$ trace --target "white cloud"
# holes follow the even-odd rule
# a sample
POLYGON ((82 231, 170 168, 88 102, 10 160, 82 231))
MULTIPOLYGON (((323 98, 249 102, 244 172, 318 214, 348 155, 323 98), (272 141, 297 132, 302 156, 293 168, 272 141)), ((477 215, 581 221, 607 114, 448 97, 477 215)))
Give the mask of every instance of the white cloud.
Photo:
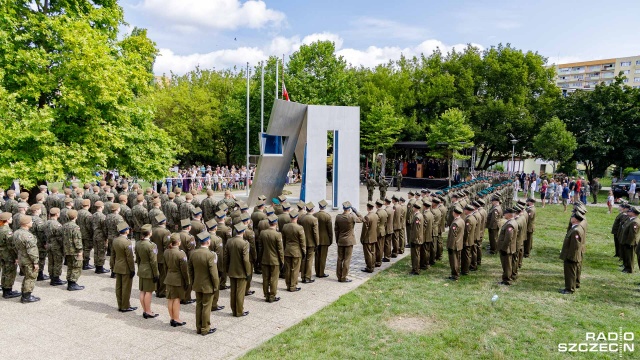
MULTIPOLYGON (((444 53, 448 52, 453 49, 460 51, 465 48, 467 44, 448 45, 438 40, 432 39, 426 40, 413 47, 383 47, 371 46, 363 50, 351 48, 342 48, 343 40, 339 35, 327 32, 310 34, 304 37, 296 36, 288 38, 280 36, 273 38, 271 42, 262 48, 256 47, 244 47, 214 51, 209 53, 202 54, 198 53, 185 55, 176 54, 168 48, 161 49, 154 68, 156 74, 167 74, 171 71, 178 74, 183 74, 192 70, 196 67, 221 69, 236 66, 245 66, 246 62, 255 65, 273 55, 279 57, 283 54, 288 55, 296 51, 303 45, 323 40, 333 41, 336 45, 336 54, 343 57, 349 63, 354 66, 374 67, 380 64, 386 63, 390 60, 398 60, 402 54, 408 57, 418 56, 422 54, 429 55, 439 48, 444 53)), ((471 44, 483 50, 483 46, 478 44, 471 44)))
POLYGON ((345 32, 345 35, 349 35, 349 37, 362 38, 385 39, 401 39, 417 41, 418 40, 423 39, 429 35, 429 32, 426 28, 408 25, 389 20, 369 17, 360 17, 351 23, 353 28, 345 32))
POLYGON ((285 19, 285 14, 279 11, 268 9, 265 2, 261 0, 251 0, 242 2, 238 0, 143 0, 137 6, 151 14, 165 19, 176 25, 205 27, 219 30, 236 29, 241 27, 252 28, 261 28, 271 24, 279 26, 285 19))

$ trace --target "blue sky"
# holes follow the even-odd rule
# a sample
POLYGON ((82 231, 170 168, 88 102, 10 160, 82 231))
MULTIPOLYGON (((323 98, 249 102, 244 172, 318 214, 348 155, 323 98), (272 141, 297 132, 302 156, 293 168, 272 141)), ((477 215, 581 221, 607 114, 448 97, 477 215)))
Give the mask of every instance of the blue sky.
POLYGON ((640 55, 640 1, 630 0, 615 2, 586 0, 538 1, 458 0, 442 1, 312 0, 246 1, 232 0, 121 0, 129 26, 147 27, 150 36, 157 44, 161 53, 154 70, 158 74, 172 72, 183 73, 199 65, 206 68, 225 68, 249 63, 256 64, 270 55, 291 54, 303 44, 326 39, 335 41, 340 55, 354 65, 373 66, 401 56, 432 52, 437 47, 446 50, 469 43, 485 48, 501 43, 509 43, 524 50, 534 50, 548 57, 551 63, 640 55))

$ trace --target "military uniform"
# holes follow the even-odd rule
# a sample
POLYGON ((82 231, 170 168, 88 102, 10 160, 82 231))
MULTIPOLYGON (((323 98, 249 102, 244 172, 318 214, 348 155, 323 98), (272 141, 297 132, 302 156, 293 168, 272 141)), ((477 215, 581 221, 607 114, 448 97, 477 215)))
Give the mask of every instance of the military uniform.
POLYGON ((170 232, 164 227, 157 224, 152 230, 151 241, 156 244, 157 254, 158 277, 159 277, 157 285, 156 293, 156 297, 162 298, 166 297, 166 287, 164 283, 166 276, 166 266, 164 260, 164 252, 167 248, 170 243, 170 232))
POLYGON ((584 231, 577 223, 570 228, 565 237, 560 256, 560 260, 564 260, 564 272, 565 286, 564 293, 571 293, 575 292, 576 286, 578 267, 578 263, 582 261, 582 239, 584 236, 584 231))
POLYGON ((478 230, 478 235, 475 246, 474 251, 472 255, 472 266, 477 269, 481 265, 482 259, 482 246, 488 214, 486 210, 482 205, 477 209, 476 213, 478 220, 477 226, 478 230))
POLYGON ((171 231, 175 231, 180 222, 180 218, 177 206, 175 202, 171 198, 163 205, 163 212, 167 219, 167 228, 171 231))
MULTIPOLYGON (((356 243, 354 231, 354 227, 355 223, 362 223, 363 220, 361 215, 357 213, 343 213, 336 216, 334 231, 337 245, 338 245, 338 254, 336 274, 339 282, 350 282, 351 280, 347 278, 349 271, 353 247, 356 243)), ((351 205, 346 206, 343 203, 343 208, 351 208, 351 205)))
MULTIPOLYGON (((220 274, 224 273, 224 248, 222 240, 216 233, 215 229, 217 229, 217 223, 213 227, 208 229, 210 237, 210 242, 209 249, 216 254, 216 264, 218 277, 220 277, 220 274)), ((218 283, 213 293, 212 306, 212 311, 222 310, 224 306, 218 306, 220 286, 219 280, 218 283)), ((211 220, 209 221, 215 223, 215 220, 211 220)))
MULTIPOLYGON (((251 273, 251 268, 249 256, 249 244, 244 240, 241 234, 228 240, 225 246, 224 254, 225 258, 225 269, 227 274, 230 279, 231 285, 230 303, 233 316, 238 317, 246 315, 244 311, 244 300, 246 288, 246 282, 248 277, 251 273)), ((243 228, 245 227, 238 223, 237 228, 243 228)))
POLYGON ((316 247, 319 242, 319 220, 314 216, 306 216, 299 220, 299 224, 303 227, 305 235, 306 245, 306 255, 301 264, 301 272, 302 282, 304 283, 313 281, 311 278, 313 270, 313 265, 316 247))
MULTIPOLYGON (((224 219, 220 219, 219 216, 216 221, 218 221, 218 227, 217 225, 216 235, 222 239, 223 249, 224 247, 226 252, 226 245, 228 241, 232 236, 232 232, 230 228, 225 225, 224 219)), ((222 259, 224 271, 219 273, 220 279, 220 289, 223 290, 227 288, 226 284, 227 278, 226 264, 225 262, 227 257, 225 255, 222 259)))
POLYGON ((497 237, 499 228, 498 225, 498 220, 502 218, 503 213, 502 208, 500 204, 492 205, 492 208, 488 211, 487 218, 487 223, 486 228, 487 226, 489 232, 490 254, 495 254, 497 247, 497 237))
POLYGON ((93 237, 94 247, 94 263, 96 268, 101 267, 103 268, 104 266, 106 254, 106 249, 108 244, 107 235, 106 217, 102 212, 96 211, 92 216, 91 222, 92 222, 93 237))
POLYGON ((316 277, 325 277, 329 275, 325 273, 326 260, 329 246, 331 246, 333 242, 334 231, 333 230, 333 224, 331 216, 321 208, 320 211, 313 214, 318 220, 318 230, 319 228, 318 245, 315 254, 316 255, 315 266, 316 277))
POLYGON ((39 270, 37 280, 40 281, 49 279, 50 278, 44 275, 44 269, 47 258, 47 254, 46 245, 47 240, 45 230, 45 224, 39 216, 32 216, 33 225, 29 231, 36 237, 39 254, 39 270))
POLYGON ((449 228, 447 247, 451 272, 450 279, 457 280, 460 275, 460 265, 461 253, 464 243, 465 222, 460 215, 459 217, 453 219, 449 228))
POLYGON ((512 270, 513 261, 512 258, 516 256, 517 246, 517 239, 518 225, 515 220, 511 219, 504 223, 500 230, 496 244, 496 248, 500 253, 500 258, 503 271, 502 280, 502 284, 507 285, 511 285, 513 271, 512 270))
POLYGON ((366 268, 361 270, 372 273, 375 267, 375 249, 378 237, 378 223, 379 219, 377 215, 373 210, 373 203, 371 203, 372 208, 364 218, 361 234, 360 241, 363 246, 364 257, 366 268))
POLYGON ((397 189, 397 191, 401 191, 401 187, 403 176, 401 172, 399 170, 396 175, 397 189))
POLYGON ((132 280, 135 275, 135 269, 133 253, 133 247, 130 240, 124 235, 120 235, 113 241, 110 259, 110 266, 112 270, 116 275, 116 285, 115 289, 118 308, 121 311, 127 310, 131 308, 130 299, 132 284, 132 280))
POLYGON ((13 240, 18 257, 18 261, 21 269, 24 274, 21 291, 23 300, 29 298, 34 288, 37 276, 37 271, 35 267, 38 266, 39 256, 39 252, 37 246, 37 239, 28 230, 21 228, 13 232, 13 240))
POLYGON ((78 217, 76 222, 80 228, 83 246, 83 260, 84 258, 83 268, 89 265, 91 252, 93 249, 93 233, 92 214, 88 210, 81 208, 78 212, 78 217))
MULTIPOLYGON (((187 259, 190 259, 191 253, 195 250, 196 246, 196 242, 194 237, 188 231, 183 228, 178 234, 179 234, 181 242, 180 249, 187 255, 187 259)), ((193 301, 191 295, 192 290, 191 288, 191 284, 188 284, 185 288, 184 298, 181 299, 181 303, 192 303, 193 301)), ((185 222, 189 220, 184 219, 185 222)))
POLYGON ((157 282, 159 279, 159 273, 157 257, 158 253, 158 249, 156 243, 143 239, 135 244, 135 261, 138 266, 139 288, 140 291, 149 292, 157 291, 157 282))
POLYGON ((403 232, 406 213, 405 208, 394 201, 393 231, 393 247, 394 251, 398 254, 404 253, 405 245, 404 236, 403 232))
POLYGON ((472 247, 474 247, 476 242, 476 232, 477 220, 471 213, 466 215, 464 220, 465 224, 464 231, 463 249, 461 259, 461 271, 462 275, 468 275, 470 270, 472 254, 472 247))
POLYGON ((267 219, 267 215, 262 211, 258 209, 254 209, 254 211, 251 215, 251 222, 253 225, 253 230, 255 234, 256 252, 256 260, 254 264, 254 271, 258 274, 260 274, 262 269, 261 264, 262 254, 263 250, 263 246, 259 235, 260 231, 259 226, 260 221, 267 219))
POLYGON ((299 224, 291 222, 282 228, 282 233, 284 249, 285 269, 285 280, 286 286, 289 291, 297 291, 298 275, 300 271, 300 267, 301 259, 305 257, 307 248, 304 228, 299 224))
POLYGON ((386 193, 389 185, 385 178, 383 177, 381 177, 380 182, 379 180, 378 186, 380 194, 380 199, 385 199, 386 197, 386 193))
POLYGON ((638 242, 640 241, 640 220, 637 215, 630 211, 629 216, 622 229, 622 236, 620 237, 621 249, 623 264, 623 271, 629 273, 633 273, 634 263, 633 265, 634 256, 638 242))
MULTIPOLYGON (((74 221, 70 221, 62 226, 62 230, 65 256, 67 264, 67 273, 68 289, 74 289, 74 286, 77 282, 81 274, 83 257, 82 237, 80 228, 74 221)), ((77 286, 79 291, 84 287, 77 286)))
POLYGON ((395 207, 389 202, 385 200, 386 205, 385 210, 387 212, 386 227, 385 225, 386 232, 384 246, 384 257, 388 259, 397 257, 397 250, 399 249, 393 247, 394 226, 393 221, 394 221, 395 207))
POLYGON ((446 219, 447 209, 441 202, 436 209, 440 211, 440 223, 438 241, 437 240, 436 256, 435 260, 441 261, 444 248, 443 239, 443 235, 445 228, 445 223, 446 219))
MULTIPOLYGON (((386 228, 388 213, 381 207, 379 207, 376 212, 378 219, 378 239, 376 244, 375 259, 375 264, 379 267, 383 261, 387 262, 390 261, 388 258, 384 257, 384 244, 386 237, 386 228)), ((382 204, 379 199, 375 204, 382 206, 382 204)))
POLYGON ((533 241, 533 233, 535 230, 535 219, 536 213, 535 206, 531 205, 526 208, 526 211, 528 214, 527 230, 526 239, 524 242, 524 257, 529 258, 532 247, 533 241))
POLYGON ((48 272, 53 281, 60 282, 59 278, 62 272, 62 268, 64 261, 64 245, 62 229, 62 225, 55 219, 49 219, 45 225, 45 233, 47 240, 48 250, 48 272))
POLYGON ((208 334, 211 327, 210 319, 213 302, 214 292, 218 290, 219 284, 219 279, 217 267, 218 258, 216 254, 206 247, 200 247, 193 252, 191 257, 188 261, 188 266, 189 278, 192 279, 192 287, 196 294, 196 324, 197 332, 204 335, 208 334))
POLYGON ((135 240, 141 240, 141 230, 143 225, 150 223, 147 210, 141 202, 133 207, 132 211, 133 221, 133 234, 135 240))
POLYGON ((167 274, 164 282, 167 289, 167 299, 182 299, 184 296, 184 292, 190 282, 190 279, 188 271, 188 260, 186 254, 181 250, 177 248, 171 248, 164 251, 164 261, 167 268, 167 274))
POLYGON ((430 208, 431 208, 431 203, 427 201, 427 208, 422 212, 423 222, 423 243, 421 247, 420 254, 420 269, 423 270, 429 269, 430 265, 430 261, 431 255, 434 251, 434 239, 433 235, 434 231, 434 226, 438 226, 440 224, 435 224, 435 218, 433 212, 430 208))
POLYGON ((0 267, 2 271, 1 283, 4 297, 10 296, 13 297, 19 296, 12 291, 17 273, 17 268, 15 263, 18 255, 14 244, 13 233, 8 224, 4 224, 0 229, 0 267), (11 292, 8 296, 6 292, 11 292))
POLYGON ((422 251, 422 247, 424 243, 424 218, 421 212, 416 206, 422 207, 421 202, 414 204, 414 209, 411 216, 411 232, 412 236, 409 241, 411 248, 411 261, 412 267, 411 274, 419 275, 420 271, 421 255, 422 251))
POLYGON ((374 191, 376 186, 378 185, 374 179, 370 178, 368 178, 366 184, 368 195, 368 201, 372 201, 374 191))
POLYGON ((266 229, 261 231, 259 236, 263 246, 263 252, 261 262, 262 266, 263 288, 264 296, 267 302, 277 301, 277 287, 280 268, 284 262, 284 255, 282 235, 274 229, 266 229))

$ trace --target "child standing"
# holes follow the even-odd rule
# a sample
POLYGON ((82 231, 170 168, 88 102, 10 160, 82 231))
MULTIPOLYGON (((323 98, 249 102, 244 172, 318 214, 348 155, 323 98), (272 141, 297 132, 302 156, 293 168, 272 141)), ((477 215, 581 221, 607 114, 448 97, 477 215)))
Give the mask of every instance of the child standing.
POLYGON ((615 201, 614 196, 612 190, 609 190, 608 198, 607 199, 608 212, 610 215, 612 211, 612 207, 615 201))

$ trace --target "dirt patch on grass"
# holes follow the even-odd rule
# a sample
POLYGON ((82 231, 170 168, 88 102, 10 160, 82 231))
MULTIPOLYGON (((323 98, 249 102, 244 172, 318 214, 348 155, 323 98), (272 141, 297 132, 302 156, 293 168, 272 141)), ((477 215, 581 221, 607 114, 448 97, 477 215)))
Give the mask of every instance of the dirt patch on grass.
POLYGON ((424 317, 399 316, 390 319, 386 321, 386 325, 393 330, 401 332, 420 333, 432 333, 441 329, 441 325, 436 319, 424 317))

